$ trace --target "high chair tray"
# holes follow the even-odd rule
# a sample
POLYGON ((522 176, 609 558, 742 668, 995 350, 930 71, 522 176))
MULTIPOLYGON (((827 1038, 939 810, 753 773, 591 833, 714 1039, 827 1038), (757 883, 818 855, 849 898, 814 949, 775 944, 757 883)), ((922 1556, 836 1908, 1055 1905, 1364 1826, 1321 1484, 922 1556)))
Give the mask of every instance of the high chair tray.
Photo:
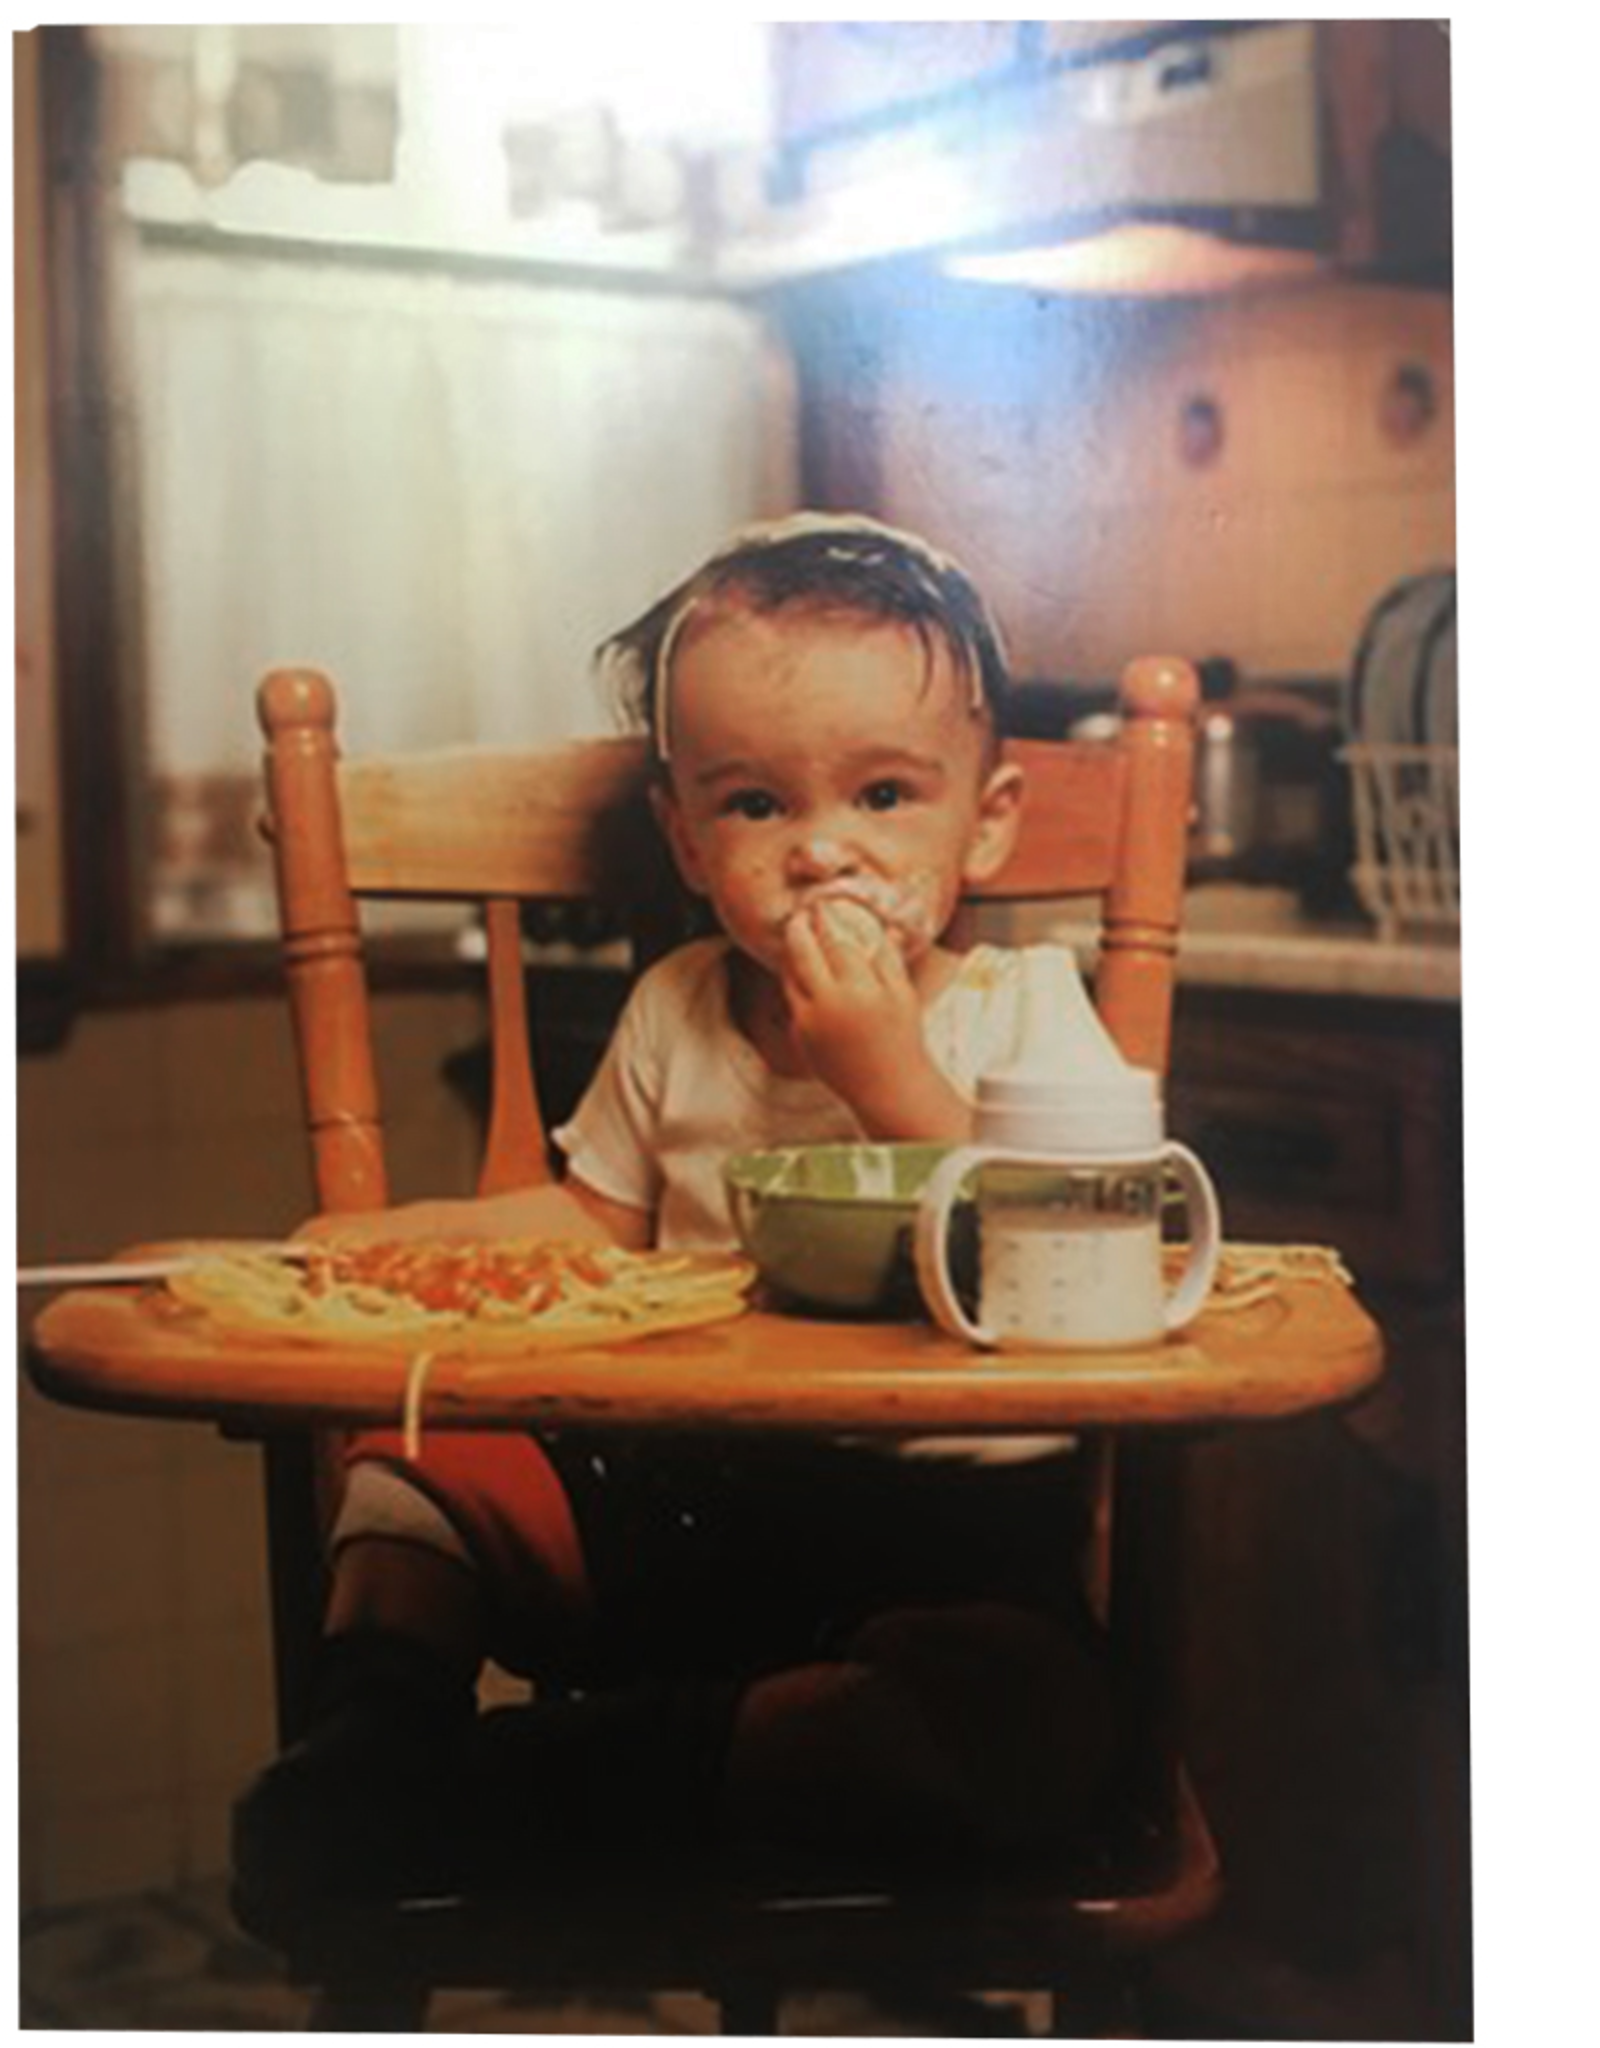
POLYGON ((728 1321, 617 1344, 482 1357, 439 1349, 422 1368, 401 1353, 326 1341, 222 1332, 157 1286, 94 1287, 61 1294, 37 1316, 28 1350, 30 1376, 47 1396, 72 1405, 275 1427, 293 1423, 446 1427, 597 1425, 899 1434, 1029 1433, 1095 1426, 1192 1424, 1289 1416, 1353 1399, 1376 1382, 1382 1367, 1382 1338, 1350 1287, 1334 1276, 1287 1276, 1265 1300, 1204 1313, 1185 1333, 1146 1348, 1084 1352, 986 1352, 970 1349, 921 1322, 845 1322, 753 1308, 728 1321))

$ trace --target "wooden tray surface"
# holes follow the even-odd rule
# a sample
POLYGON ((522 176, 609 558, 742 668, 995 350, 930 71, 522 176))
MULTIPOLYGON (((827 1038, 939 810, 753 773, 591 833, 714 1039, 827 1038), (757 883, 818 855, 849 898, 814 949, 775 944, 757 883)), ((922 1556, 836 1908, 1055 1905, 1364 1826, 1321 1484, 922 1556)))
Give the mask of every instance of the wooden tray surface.
MULTIPOLYGON (((753 1309, 729 1321, 615 1345, 482 1358, 438 1350, 428 1368, 419 1408, 425 1427, 599 1424, 900 1433, 1025 1432, 1101 1425, 1190 1424, 1292 1415, 1354 1398, 1377 1381, 1383 1360, 1380 1335, 1350 1289, 1317 1276, 1286 1280, 1271 1299, 1248 1308, 1208 1312, 1181 1335, 1136 1351, 983 1353, 960 1345, 924 1323, 842 1322, 753 1309)), ((402 1418, 410 1364, 407 1351, 219 1332, 205 1314, 181 1306, 159 1285, 81 1289, 56 1296, 36 1319, 28 1349, 29 1373, 47 1396, 76 1406, 250 1423, 394 1424, 402 1418)))

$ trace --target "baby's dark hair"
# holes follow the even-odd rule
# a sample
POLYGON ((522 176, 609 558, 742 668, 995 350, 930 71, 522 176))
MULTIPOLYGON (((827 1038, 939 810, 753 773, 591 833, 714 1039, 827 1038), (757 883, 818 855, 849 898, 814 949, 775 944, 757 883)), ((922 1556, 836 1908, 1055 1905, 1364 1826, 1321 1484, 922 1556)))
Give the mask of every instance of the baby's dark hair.
POLYGON ((975 584, 959 566, 920 539, 863 516, 805 513, 738 532, 699 569, 601 645, 596 656, 630 723, 648 732, 657 755, 665 758, 661 689, 680 630, 695 608, 728 597, 759 613, 791 608, 909 624, 931 654, 934 639, 942 642, 997 734, 1001 729, 1010 679, 999 632, 975 584))

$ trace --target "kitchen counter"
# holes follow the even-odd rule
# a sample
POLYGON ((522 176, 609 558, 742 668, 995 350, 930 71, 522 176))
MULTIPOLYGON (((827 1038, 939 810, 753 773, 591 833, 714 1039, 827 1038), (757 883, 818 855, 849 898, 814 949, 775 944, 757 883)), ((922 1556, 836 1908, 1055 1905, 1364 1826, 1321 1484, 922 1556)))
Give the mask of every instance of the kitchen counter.
MULTIPOLYGON (((1177 961, 1180 985, 1457 1004, 1461 996, 1461 953, 1455 934, 1380 941, 1371 925, 1359 919, 1323 921, 1303 917, 1288 892, 1215 885, 1190 891, 1177 961)), ((982 933, 1000 943, 1054 942, 1072 945, 1087 968, 1098 944, 1093 918, 1049 908, 1007 907, 986 913, 982 933)))
POLYGON ((1427 939, 1386 943, 1357 929, 1331 927, 1251 934, 1203 930, 1187 933, 1180 942, 1178 969, 1180 982, 1214 986, 1253 987, 1287 992, 1449 1002, 1461 1000, 1460 946, 1427 939))
MULTIPOLYGON (((1179 983, 1198 987, 1455 1004, 1461 999, 1461 951, 1456 936, 1419 936, 1393 942, 1379 940, 1371 923, 1358 918, 1320 920, 1303 916, 1292 893, 1268 888, 1211 884, 1192 889, 1186 899, 1178 960, 1179 983)), ((1002 905, 985 907, 974 919, 974 935, 1001 944, 1052 943, 1071 945, 1087 971, 1098 946, 1098 927, 1092 914, 1053 906, 1002 905)), ((625 943, 585 948, 554 944, 529 948, 530 964, 627 973, 630 956, 625 943)), ((482 950, 476 934, 463 950, 482 950)))

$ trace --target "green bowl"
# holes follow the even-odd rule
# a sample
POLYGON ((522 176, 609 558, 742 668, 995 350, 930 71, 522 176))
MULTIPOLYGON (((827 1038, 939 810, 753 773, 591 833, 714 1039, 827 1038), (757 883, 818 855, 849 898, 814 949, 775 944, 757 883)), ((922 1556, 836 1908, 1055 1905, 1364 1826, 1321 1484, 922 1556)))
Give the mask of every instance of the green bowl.
MULTIPOLYGON (((744 1248, 772 1289, 787 1303, 829 1312, 857 1315, 907 1315, 921 1309, 912 1246, 919 1197, 936 1164, 950 1148, 942 1145, 856 1143, 747 1152, 729 1159, 724 1169, 734 1221, 744 1248)), ((959 1203, 953 1228, 952 1259, 959 1274, 961 1242, 966 1232, 959 1203)))

